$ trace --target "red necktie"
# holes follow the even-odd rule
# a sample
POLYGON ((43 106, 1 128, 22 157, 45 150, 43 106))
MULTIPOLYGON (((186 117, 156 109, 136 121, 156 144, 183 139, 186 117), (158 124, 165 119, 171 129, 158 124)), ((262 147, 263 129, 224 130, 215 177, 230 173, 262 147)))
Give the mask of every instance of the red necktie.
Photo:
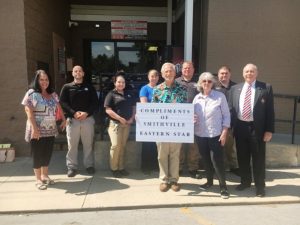
POLYGON ((248 88, 246 92, 244 102, 242 115, 242 119, 246 121, 249 121, 251 116, 251 85, 248 85, 248 88))

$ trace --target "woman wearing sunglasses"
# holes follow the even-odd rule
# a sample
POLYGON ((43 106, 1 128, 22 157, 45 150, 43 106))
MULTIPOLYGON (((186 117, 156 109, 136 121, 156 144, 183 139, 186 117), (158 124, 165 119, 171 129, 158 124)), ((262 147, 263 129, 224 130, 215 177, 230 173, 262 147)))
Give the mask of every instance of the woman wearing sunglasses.
POLYGON ((214 171, 215 171, 219 181, 220 191, 221 197, 225 199, 229 197, 225 179, 224 158, 223 147, 225 143, 228 129, 230 126, 230 114, 226 98, 224 94, 213 89, 215 88, 216 81, 213 75, 209 71, 201 74, 197 83, 197 88, 200 93, 196 95, 193 101, 195 112, 195 137, 203 160, 207 181, 205 184, 201 185, 201 188, 206 190, 213 185, 213 181, 214 171))

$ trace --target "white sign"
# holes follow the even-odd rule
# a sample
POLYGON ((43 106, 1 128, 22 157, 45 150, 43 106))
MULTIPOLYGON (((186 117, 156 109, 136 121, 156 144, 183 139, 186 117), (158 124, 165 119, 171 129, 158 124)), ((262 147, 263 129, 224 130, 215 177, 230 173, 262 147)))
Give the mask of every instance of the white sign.
POLYGON ((111 35, 112 39, 141 39, 143 40, 147 38, 147 22, 145 21, 141 21, 127 20, 129 21, 123 20, 112 20, 111 23, 111 35))
POLYGON ((137 103, 136 114, 136 141, 149 142, 164 142, 187 143, 194 143, 194 108, 193 104, 183 103, 137 103))

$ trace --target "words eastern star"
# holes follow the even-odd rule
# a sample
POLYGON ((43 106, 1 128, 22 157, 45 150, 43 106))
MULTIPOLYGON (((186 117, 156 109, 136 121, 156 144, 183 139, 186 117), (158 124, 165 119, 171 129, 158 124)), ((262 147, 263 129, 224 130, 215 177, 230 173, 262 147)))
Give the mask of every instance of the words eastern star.
POLYGON ((144 126, 151 127, 184 127, 185 125, 185 123, 179 122, 144 122, 144 124, 143 122, 144 126))
POLYGON ((183 137, 187 137, 191 136, 190 132, 179 132, 181 131, 172 132, 150 131, 140 131, 140 136, 157 136, 155 137, 162 136, 168 136, 183 137))

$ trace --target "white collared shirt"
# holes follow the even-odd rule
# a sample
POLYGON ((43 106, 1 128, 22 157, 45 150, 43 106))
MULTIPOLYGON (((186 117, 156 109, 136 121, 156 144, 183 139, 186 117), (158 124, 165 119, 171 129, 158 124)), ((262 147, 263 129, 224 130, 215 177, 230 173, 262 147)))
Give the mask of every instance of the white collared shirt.
MULTIPOLYGON (((239 114, 238 116, 239 120, 245 121, 242 119, 242 115, 244 103, 246 92, 248 88, 249 84, 245 82, 243 86, 239 100, 239 114)), ((256 79, 255 81, 251 83, 251 111, 250 120, 246 122, 253 121, 253 111, 254 105, 255 91, 255 87, 256 79)))

